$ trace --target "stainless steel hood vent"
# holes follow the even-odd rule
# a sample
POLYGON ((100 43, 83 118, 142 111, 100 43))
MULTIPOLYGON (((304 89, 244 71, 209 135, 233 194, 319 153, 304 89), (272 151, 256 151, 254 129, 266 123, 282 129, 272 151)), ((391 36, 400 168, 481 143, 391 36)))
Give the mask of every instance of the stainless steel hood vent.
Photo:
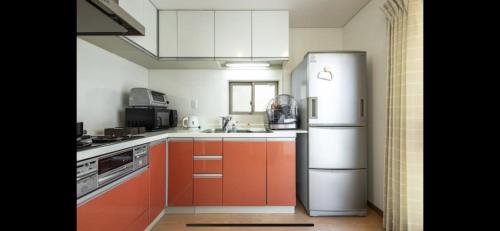
POLYGON ((145 28, 122 8, 118 4, 118 0, 77 0, 77 35, 145 35, 145 28))

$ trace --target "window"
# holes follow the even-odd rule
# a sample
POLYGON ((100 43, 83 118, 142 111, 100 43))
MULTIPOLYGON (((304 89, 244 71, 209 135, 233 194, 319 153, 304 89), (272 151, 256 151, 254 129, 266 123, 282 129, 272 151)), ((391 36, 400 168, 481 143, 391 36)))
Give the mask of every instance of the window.
POLYGON ((229 81, 229 102, 230 114, 247 114, 262 113, 266 111, 267 105, 271 99, 278 95, 278 81, 271 81, 235 82, 229 81))

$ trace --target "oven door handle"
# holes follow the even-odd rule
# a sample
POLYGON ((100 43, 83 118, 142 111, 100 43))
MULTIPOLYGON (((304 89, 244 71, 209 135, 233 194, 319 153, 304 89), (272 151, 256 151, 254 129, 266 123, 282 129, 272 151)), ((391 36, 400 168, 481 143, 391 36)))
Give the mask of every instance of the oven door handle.
POLYGON ((105 177, 98 179, 98 183, 105 181, 108 181, 106 180, 111 179, 120 175, 123 174, 122 171, 128 168, 131 168, 131 171, 133 166, 131 165, 127 165, 113 170, 111 175, 109 175, 105 177))

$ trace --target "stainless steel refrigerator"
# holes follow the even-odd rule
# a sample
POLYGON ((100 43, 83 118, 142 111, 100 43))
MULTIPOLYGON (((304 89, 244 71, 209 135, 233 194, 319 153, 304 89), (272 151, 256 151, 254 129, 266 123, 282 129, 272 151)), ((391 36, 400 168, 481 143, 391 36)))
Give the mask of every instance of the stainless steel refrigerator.
POLYGON ((297 135, 297 190, 299 198, 310 216, 367 216, 367 149, 366 78, 366 52, 358 51, 335 51, 333 52, 310 52, 305 55, 304 60, 292 71, 292 94, 299 103, 299 127, 309 132, 297 135))

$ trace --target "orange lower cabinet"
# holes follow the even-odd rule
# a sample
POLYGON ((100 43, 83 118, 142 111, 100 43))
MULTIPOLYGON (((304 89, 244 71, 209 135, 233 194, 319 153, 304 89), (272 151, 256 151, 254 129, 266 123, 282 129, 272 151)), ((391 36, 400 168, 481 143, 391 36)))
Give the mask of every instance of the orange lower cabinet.
POLYGON ((112 189, 102 194, 77 208, 77 230, 80 231, 120 231, 124 230, 135 223, 134 222, 144 216, 148 217, 149 199, 149 169, 144 172, 126 181, 112 189))
POLYGON ((223 142, 223 206, 249 206, 266 205, 266 138, 225 138, 223 142))
POLYGON ((196 155, 194 161, 194 173, 218 173, 218 174, 222 173, 223 164, 222 161, 222 156, 219 157, 221 158, 215 159, 196 159, 196 155))
POLYGON ((166 141, 162 141, 162 142, 154 144, 149 147, 149 157, 150 179, 150 203, 149 222, 153 221, 161 212, 165 208, 166 198, 166 141))
POLYGON ((277 138, 273 139, 268 137, 267 148, 267 205, 291 206, 296 204, 295 165, 295 140, 290 140, 277 138))
POLYGON ((137 219, 130 225, 127 227, 125 231, 144 231, 146 227, 150 224, 149 217, 149 212, 147 211, 137 219))
POLYGON ((222 138, 195 138, 194 141, 194 155, 222 155, 222 138))
POLYGON ((168 143, 168 206, 192 206, 193 202, 193 181, 192 177, 193 171, 193 139, 183 138, 169 138, 168 143))
MULTIPOLYGON (((199 206, 221 206, 223 197, 222 186, 223 188, 222 176, 219 174, 208 174, 211 175, 219 175, 221 176, 203 177, 205 176, 200 177, 196 176, 198 174, 194 174, 194 196, 193 200, 194 205, 199 206)), ((203 175, 202 173, 198 175, 203 175)))

